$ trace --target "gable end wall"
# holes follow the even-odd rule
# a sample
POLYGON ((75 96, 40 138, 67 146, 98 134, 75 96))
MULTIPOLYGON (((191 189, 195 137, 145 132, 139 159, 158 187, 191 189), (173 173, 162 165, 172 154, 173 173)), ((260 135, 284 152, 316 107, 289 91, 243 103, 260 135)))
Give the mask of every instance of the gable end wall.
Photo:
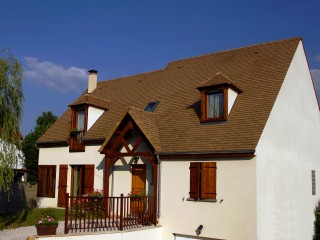
POLYGON ((258 240, 308 239, 312 239, 314 218, 313 211, 316 203, 319 199, 320 194, 320 168, 319 164, 320 154, 320 119, 319 110, 307 62, 302 43, 300 42, 297 49, 275 103, 256 149, 257 163, 257 226, 258 240), (311 170, 316 170, 317 188, 317 195, 313 196, 311 189, 311 170))

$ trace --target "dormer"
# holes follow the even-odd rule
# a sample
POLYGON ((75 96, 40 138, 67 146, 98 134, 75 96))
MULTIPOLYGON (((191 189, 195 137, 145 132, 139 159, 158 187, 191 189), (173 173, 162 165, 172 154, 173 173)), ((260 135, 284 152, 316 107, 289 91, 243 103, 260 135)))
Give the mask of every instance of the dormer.
POLYGON ((75 152, 84 151, 83 137, 85 136, 86 132, 90 130, 90 129, 100 117, 108 108, 109 102, 103 99, 94 96, 93 92, 97 86, 97 71, 91 69, 89 72, 88 86, 88 90, 87 94, 82 95, 79 99, 69 105, 71 109, 70 139, 69 140, 70 148, 70 152, 75 152))
POLYGON ((205 122, 226 121, 228 116, 237 97, 242 91, 227 77, 220 73, 216 73, 216 74, 212 76, 206 81, 196 88, 200 91, 201 109, 200 122, 205 122))

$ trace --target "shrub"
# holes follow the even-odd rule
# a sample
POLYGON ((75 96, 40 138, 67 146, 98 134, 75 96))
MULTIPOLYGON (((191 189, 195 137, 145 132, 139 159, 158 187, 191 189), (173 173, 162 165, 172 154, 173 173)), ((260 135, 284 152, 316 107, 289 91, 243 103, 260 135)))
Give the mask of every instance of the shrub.
POLYGON ((320 201, 319 201, 316 206, 314 210, 315 219, 314 224, 314 233, 313 240, 320 240, 320 201))

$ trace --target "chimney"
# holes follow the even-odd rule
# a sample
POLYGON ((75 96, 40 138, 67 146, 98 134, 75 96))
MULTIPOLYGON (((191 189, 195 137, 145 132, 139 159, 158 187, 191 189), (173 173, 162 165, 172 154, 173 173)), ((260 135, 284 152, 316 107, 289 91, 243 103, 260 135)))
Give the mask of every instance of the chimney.
POLYGON ((89 73, 88 82, 88 94, 92 93, 96 88, 97 86, 97 75, 98 71, 94 70, 89 70, 88 73, 89 73))

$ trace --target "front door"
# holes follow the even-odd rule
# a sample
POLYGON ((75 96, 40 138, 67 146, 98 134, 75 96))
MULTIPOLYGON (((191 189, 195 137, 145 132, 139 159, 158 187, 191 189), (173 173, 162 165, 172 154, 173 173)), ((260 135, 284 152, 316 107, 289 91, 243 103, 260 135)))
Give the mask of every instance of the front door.
MULTIPOLYGON (((142 164, 136 164, 132 165, 132 189, 131 193, 135 195, 142 195, 142 196, 146 195, 146 165, 142 164)), ((138 198, 131 198, 131 213, 135 213, 143 211, 144 206, 143 202, 144 202, 142 198, 136 197, 138 198)))

